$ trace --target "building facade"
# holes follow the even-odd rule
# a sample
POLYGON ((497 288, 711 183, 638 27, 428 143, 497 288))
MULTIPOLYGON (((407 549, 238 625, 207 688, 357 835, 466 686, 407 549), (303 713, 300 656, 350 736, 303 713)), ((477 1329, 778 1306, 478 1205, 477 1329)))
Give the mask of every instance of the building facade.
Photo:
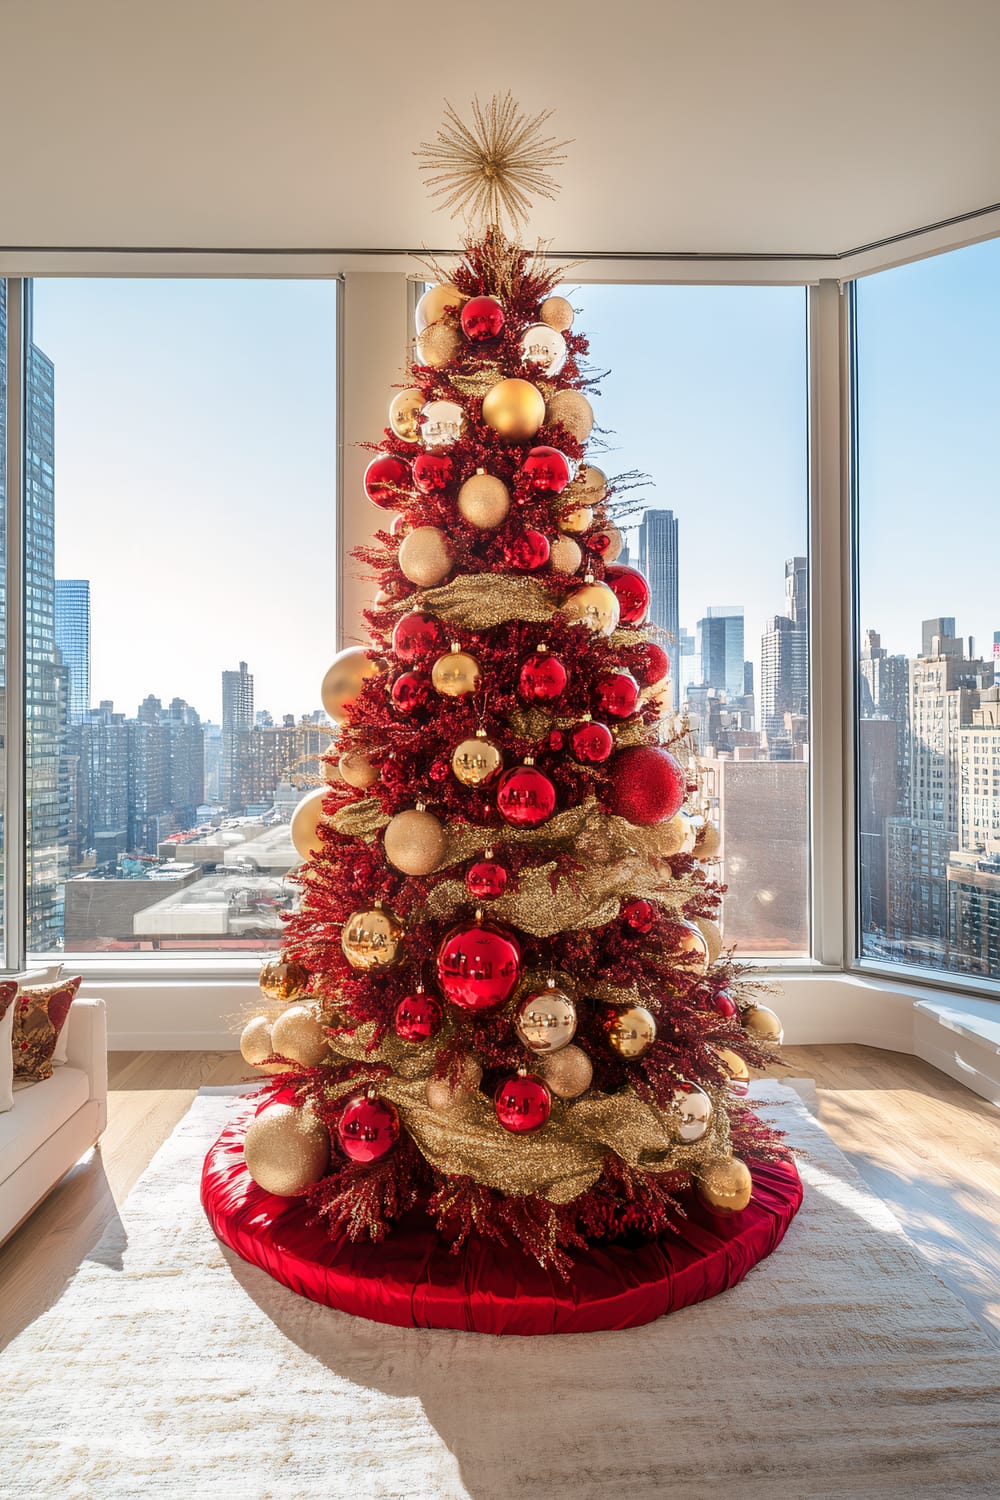
POLYGON ((69 674, 69 724, 74 725, 82 723, 90 707, 90 580, 65 580, 55 579, 55 641, 69 674))
POLYGON ((678 522, 672 510, 646 510, 639 531, 639 568, 649 582, 651 594, 650 621, 669 633, 665 648, 670 659, 671 699, 674 712, 679 708, 681 667, 679 615, 679 537, 678 522))

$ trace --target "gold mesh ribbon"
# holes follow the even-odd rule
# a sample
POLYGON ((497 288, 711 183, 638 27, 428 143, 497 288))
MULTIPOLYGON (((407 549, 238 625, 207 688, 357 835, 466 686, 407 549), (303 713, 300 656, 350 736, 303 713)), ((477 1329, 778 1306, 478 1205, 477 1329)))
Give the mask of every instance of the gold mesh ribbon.
POLYGON ((373 797, 366 797, 350 803, 339 809, 330 820, 333 827, 340 834, 372 841, 391 819, 385 814, 377 798, 373 797))
POLYGON ((514 620, 532 623, 545 623, 553 618, 557 603, 536 580, 496 574, 459 575, 446 585, 424 591, 418 595, 414 607, 424 610, 449 624, 470 629, 484 629, 514 620))

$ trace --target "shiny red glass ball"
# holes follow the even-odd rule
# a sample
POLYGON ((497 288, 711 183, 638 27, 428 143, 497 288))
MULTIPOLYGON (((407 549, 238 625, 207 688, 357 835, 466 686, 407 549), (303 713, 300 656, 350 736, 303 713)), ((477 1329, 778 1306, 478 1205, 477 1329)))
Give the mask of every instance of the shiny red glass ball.
POLYGON ((431 779, 436 782, 443 782, 448 779, 450 772, 450 768, 449 764, 446 760, 439 758, 434 761, 431 765, 429 773, 431 779))
POLYGON ((391 697, 396 709, 406 717, 422 711, 430 701, 431 691, 430 679, 423 673, 415 671, 407 671, 400 674, 392 684, 391 697))
POLYGON ((533 494, 559 495, 567 486, 571 477, 570 465, 564 454, 548 445, 531 448, 524 462, 521 472, 533 494))
POLYGON ((639 625, 645 620, 650 604, 650 585, 638 570, 625 565, 613 564, 606 569, 604 580, 616 595, 620 606, 620 625, 639 625))
POLYGON ((521 969, 521 949, 512 932, 489 924, 475 925, 459 924, 446 935, 438 951, 437 970, 441 991, 449 1002, 464 1010, 481 1011, 503 1004, 511 995, 519 980, 521 969))
POLYGON ((669 669, 669 658, 665 650, 654 642, 645 642, 635 648, 633 657, 633 672, 642 686, 649 687, 662 681, 669 669))
POLYGON ((497 794, 497 805, 503 819, 514 827, 533 828, 541 825, 552 815, 556 804, 556 790, 550 779, 535 767, 522 765, 513 767, 502 775, 497 794))
POLYGON ((494 1099, 497 1118, 503 1128, 513 1133, 529 1133, 542 1127, 547 1121, 551 1112, 551 1094, 543 1080, 533 1075, 514 1075, 501 1081, 495 1092, 494 1099))
POLYGON ((709 1007, 722 1017, 729 1019, 734 1018, 738 1013, 738 1008, 727 991, 723 990, 711 997, 709 1007))
POLYGON ((597 721, 585 721, 573 727, 570 733, 570 748, 575 759, 582 764, 599 764, 606 761, 612 753, 614 742, 610 729, 605 725, 597 721))
POLYGON ((463 306, 461 314, 461 325, 466 337, 472 342, 483 342, 498 338, 503 329, 505 320, 504 310, 499 300, 486 295, 470 298, 463 306))
POLYGON ((652 746, 632 746, 619 752, 612 766, 607 801, 612 812, 639 826, 648 826, 673 817, 682 807, 686 793, 685 772, 676 759, 666 750, 652 746))
POLYGON ((526 659, 521 668, 519 680, 519 694, 527 703, 551 702, 558 698, 566 688, 568 677, 566 669, 560 659, 546 652, 538 652, 526 659))
POLYGON ((548 562, 550 554, 550 543, 545 535, 533 529, 527 529, 503 545, 505 560, 513 567, 521 571, 533 571, 543 566, 548 562))
POLYGON ((415 1043, 422 1043, 431 1039, 440 1028, 443 1018, 442 1007, 437 999, 419 990, 400 1001, 395 1011, 394 1022, 395 1034, 402 1040, 415 1043))
POLYGON ((437 618, 424 612, 414 611, 401 617, 394 627, 392 637, 392 650, 400 660, 409 663, 426 657, 431 654, 439 654, 447 647, 447 640, 443 626, 437 618))
POLYGON ((455 472, 455 465, 450 455, 431 452, 419 454, 414 462, 412 472, 414 485, 424 494, 433 494, 443 492, 451 482, 455 472))
POLYGON ((586 538, 585 546, 591 551, 602 558, 609 549, 612 542, 612 536, 607 531, 597 531, 592 533, 586 538))
POLYGON ((638 683, 631 673, 626 671, 606 671, 599 675, 595 684, 595 702, 599 711, 617 719, 627 718, 634 713, 638 705, 640 690, 638 683))
POLYGON ((649 933, 657 917, 656 907, 648 900, 641 898, 631 898, 623 904, 621 913, 626 925, 634 931, 643 934, 649 933))
POLYGON ((399 493, 401 489, 408 489, 411 482, 411 467, 403 460, 391 454, 380 454, 372 459, 365 470, 364 487, 369 500, 381 509, 398 510, 405 500, 405 496, 399 493))
POLYGON ((398 1142, 401 1132, 398 1112, 390 1102, 379 1098, 369 1099, 366 1093, 349 1098, 342 1111, 337 1126, 337 1138, 342 1150, 353 1162, 372 1163, 385 1157, 398 1142))
POLYGON ((503 865, 493 860, 485 859, 472 864, 465 875, 467 892, 475 899, 480 900, 496 899, 504 894, 508 881, 508 871, 503 865))

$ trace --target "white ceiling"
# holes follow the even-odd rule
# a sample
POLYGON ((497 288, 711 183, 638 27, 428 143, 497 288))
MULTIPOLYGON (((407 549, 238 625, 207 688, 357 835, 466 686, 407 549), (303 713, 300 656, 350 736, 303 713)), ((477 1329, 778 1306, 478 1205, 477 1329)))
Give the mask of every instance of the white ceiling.
POLYGON ((0 9, 0 51, 6 60, 0 94, 0 246, 392 249, 455 244, 458 232, 443 214, 432 212, 411 152, 437 128, 444 96, 462 112, 472 96, 510 88, 527 110, 554 107, 553 130, 573 140, 556 204, 539 203, 532 228, 562 251, 821 254, 853 248, 1000 202, 999 0, 835 0, 521 0, 432 7, 401 0, 8 0, 0 9))

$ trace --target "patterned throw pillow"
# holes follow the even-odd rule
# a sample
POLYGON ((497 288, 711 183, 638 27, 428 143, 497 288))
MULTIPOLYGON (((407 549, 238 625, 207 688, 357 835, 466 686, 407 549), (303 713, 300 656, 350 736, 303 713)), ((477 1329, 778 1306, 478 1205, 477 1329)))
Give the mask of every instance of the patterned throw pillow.
POLYGON ((18 1080, 36 1082, 49 1078, 52 1073, 52 1061, 58 1039, 67 1019, 72 1002, 82 982, 82 975, 52 984, 21 989, 15 1001, 12 1046, 14 1078, 18 1080))
POLYGON ((16 980, 0 981, 0 1113, 10 1110, 13 1105, 13 1064, 11 1042, 14 1013, 12 1007, 18 991, 18 984, 16 980))

